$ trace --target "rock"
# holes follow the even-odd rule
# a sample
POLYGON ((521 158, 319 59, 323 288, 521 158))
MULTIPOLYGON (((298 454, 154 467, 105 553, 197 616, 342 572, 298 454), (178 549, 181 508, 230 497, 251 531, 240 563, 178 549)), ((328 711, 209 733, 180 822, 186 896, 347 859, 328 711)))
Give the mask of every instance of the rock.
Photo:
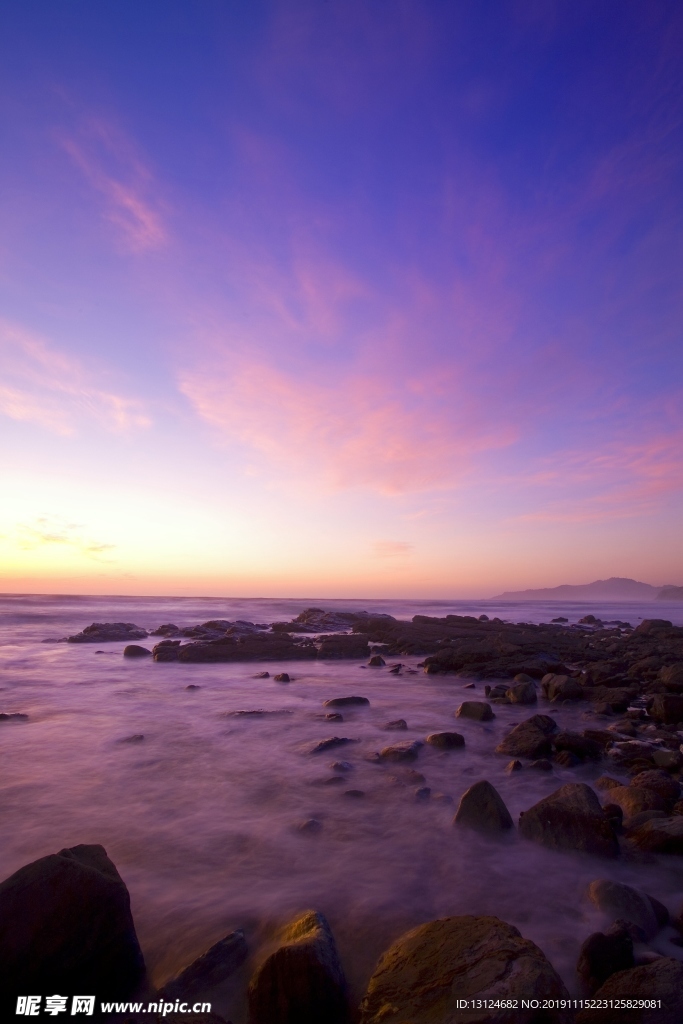
POLYGON ((116 741, 118 743, 138 743, 144 741, 145 737, 144 734, 133 734, 133 735, 126 737, 121 738, 116 741))
POLYGON ((621 786, 609 790, 609 801, 621 807, 625 818, 629 818, 644 811, 665 809, 665 801, 656 793, 650 790, 628 786, 621 786))
POLYGON ((201 686, 197 684, 190 684, 184 688, 186 689, 184 690, 192 691, 197 690, 201 688, 201 686))
POLYGON ((320 753, 333 748, 355 742, 357 741, 347 737, 338 737, 334 736, 317 742, 309 749, 309 753, 315 754, 320 753))
POLYGON ((538 760, 530 761, 529 768, 542 771, 552 771, 552 765, 550 761, 546 759, 536 759, 538 760))
POLYGON ((651 819, 629 834, 629 840, 638 848, 642 850, 657 853, 683 854, 683 815, 676 815, 671 817, 651 819))
POLYGON ((456 732, 443 732, 430 734, 426 738, 426 743, 439 749, 448 750, 464 747, 465 743, 464 737, 460 734, 456 732))
POLYGON ((519 760, 511 760, 508 764, 504 770, 508 773, 512 773, 517 771, 522 770, 523 766, 519 760))
POLYGON ((368 642, 366 636, 355 634, 346 635, 342 635, 322 637, 318 651, 318 659, 364 658, 368 656, 368 642))
POLYGON ((179 660, 180 641, 163 640, 152 648, 152 654, 155 662, 169 662, 179 660))
POLYGON ((600 760, 602 756, 602 748, 599 743, 581 734, 567 731, 562 731, 553 736, 553 745, 557 751, 569 751, 581 760, 589 759, 592 760, 600 760))
MULTIPOLYGON (((560 978, 539 948, 521 935, 516 928, 494 917, 461 916, 441 919, 424 924, 401 936, 381 957, 360 1007, 360 1024, 462 1024, 532 1024, 540 1019, 537 1010, 515 1009, 506 1013, 497 1008, 470 1010, 465 1014, 457 1002, 464 999, 498 1002, 505 1000, 520 1000, 567 999, 568 994, 560 978)), ((544 1018, 545 1024, 559 1024, 570 1019, 563 1011, 550 1010, 544 1018)))
POLYGON ((683 695, 661 694, 656 694, 649 710, 650 716, 656 720, 665 723, 675 723, 683 721, 683 695))
POLYGON ((595 1000, 613 1000, 628 998, 654 1001, 656 1006, 639 1010, 626 1010, 608 1006, 581 1010, 576 1017, 576 1024, 623 1024, 627 1020, 633 1024, 679 1024, 683 1018, 683 963, 668 957, 661 957, 653 963, 617 972, 610 977, 594 994, 595 1000))
POLYGON ((507 689, 505 695, 511 703, 531 704, 537 701, 536 689, 533 681, 529 679, 529 681, 518 682, 507 689))
POLYGON ((574 850, 605 857, 616 858, 619 852, 617 838, 612 826, 605 816, 594 791, 587 785, 580 783, 571 783, 561 787, 549 796, 541 800, 519 816, 519 831, 522 836, 551 849, 574 850))
POLYGON ((429 802, 431 795, 431 787, 420 787, 415 790, 414 795, 417 802, 429 802))
POLYGON ((659 675, 661 680, 669 691, 676 693, 683 693, 683 663, 679 663, 661 669, 659 675))
POLYGON ((323 830, 322 823, 317 819, 311 818, 301 822, 297 827, 297 831, 307 834, 316 834, 323 830))
POLYGON ((581 759, 569 750, 561 750, 554 755, 554 762, 563 767, 574 767, 581 763, 581 759))
POLYGON ((557 702, 565 700, 575 700, 582 699, 584 695, 583 689, 578 681, 569 676, 553 674, 552 673, 544 676, 541 682, 541 687, 544 694, 550 702, 557 702))
POLYGON ((680 784, 664 771, 656 770, 646 770, 636 775, 630 782, 631 787, 641 788, 655 792, 669 805, 673 804, 680 796, 680 784))
POLYGON ((403 719, 396 719, 398 720, 393 720, 383 725, 382 729, 389 731, 403 731, 408 729, 407 722, 403 719))
MULTIPOLYGON (((638 828, 647 821, 657 818, 664 818, 668 816, 665 811, 657 810, 650 810, 640 812, 623 821, 624 832, 628 833, 638 828)), ((607 814, 607 806, 604 809, 607 814)))
POLYGON ((330 764, 331 769, 337 772, 347 772, 353 770, 353 766, 350 762, 344 761, 336 761, 330 764))
POLYGON ((103 847, 98 845, 79 845, 39 859, 23 867, 0 884, 0 983, 4 996, 32 993, 96 993, 99 998, 128 999, 144 978, 144 963, 131 915, 129 894, 125 885, 103 847))
POLYGON ((123 651, 123 656, 129 658, 152 657, 152 652, 148 649, 138 645, 127 645, 123 651))
POLYGON ((672 623, 668 620, 658 619, 645 619, 633 630, 634 634, 649 634, 672 628, 672 623))
POLYGON ((593 784, 596 789, 601 790, 610 790, 617 787, 622 787, 623 783, 611 777, 603 775, 598 778, 593 784))
MULTIPOLYGON (((615 830, 616 832, 621 828, 623 820, 623 809, 617 804, 608 803, 603 806, 603 811, 606 817, 610 822, 615 830)), ((647 812, 650 813, 657 813, 655 812, 647 812)))
POLYGON ((461 797, 453 823, 457 825, 463 825, 487 833, 500 833, 513 828, 513 821, 505 804, 495 788, 488 781, 483 780, 470 787, 461 797))
POLYGON ((365 706, 369 706, 370 702, 368 698, 357 696, 349 696, 330 699, 323 702, 323 707, 365 706))
POLYGON ((148 634, 147 630, 130 623, 117 622, 115 623, 94 623, 83 629, 80 633, 67 637, 67 643, 95 643, 136 640, 146 638, 148 634))
POLYGON ((322 716, 325 720, 330 721, 339 722, 343 722, 344 720, 343 716, 339 713, 327 713, 326 715, 322 716))
POLYGON ((348 1024, 350 1018, 345 979, 330 926, 322 914, 308 911, 284 929, 280 936, 280 945, 255 972, 248 985, 249 1024, 348 1024))
POLYGON ((261 679, 270 677, 270 673, 267 671, 262 671, 264 672, 255 673, 254 678, 261 679))
POLYGON ((412 761, 416 760, 420 749, 423 744, 419 741, 406 741, 383 748, 380 753, 382 759, 394 762, 412 761))
POLYGON ((593 614, 589 614, 584 616, 578 620, 579 624, 588 624, 592 625, 601 624, 603 620, 597 619, 593 614))
POLYGON ((189 998, 205 989, 218 985, 232 975, 246 959, 248 952, 243 930, 237 930, 230 933, 210 947, 207 951, 196 959, 177 976, 163 987, 158 994, 166 1000, 172 1000, 189 998))
POLYGON ((680 750, 667 750, 657 749, 652 752, 652 760, 656 766, 661 768, 666 771, 678 771, 683 765, 683 755, 680 750))
POLYGON ((353 799, 360 799, 365 797, 365 791, 358 789, 350 789, 344 791, 342 795, 345 797, 353 799))
POLYGON ((28 720, 29 715, 22 713, 14 712, 16 713, 0 713, 0 721, 23 721, 28 720))
POLYGON ((513 757, 521 757, 538 758, 550 753, 551 749, 551 737, 557 726, 553 719, 543 715, 535 715, 514 727, 495 748, 497 752, 513 757))
POLYGON ((385 666, 386 662, 380 655, 376 654, 371 657, 368 662, 368 665, 372 667, 381 667, 385 666))
POLYGON ((650 939, 658 932, 659 926, 651 898, 645 893, 625 884, 605 879, 597 879, 590 883, 587 890, 588 897, 593 904, 614 921, 621 919, 631 922, 641 928, 646 938, 650 939))
POLYGON ((179 627, 174 624, 171 623, 167 624, 163 624, 150 632, 149 636, 161 636, 168 637, 177 635, 180 631, 179 627))
POLYGON ((633 941, 628 931, 621 923, 617 923, 603 933, 598 931, 589 936, 581 946, 577 966, 577 971, 584 991, 591 996, 616 971, 626 970, 634 966, 633 941))
POLYGON ((494 714, 492 710, 491 705, 485 702, 471 701, 467 701, 462 703, 456 712, 456 717, 464 717, 480 721, 487 721, 494 718, 494 714))
POLYGON ((290 683, 291 679, 288 673, 284 672, 277 674, 273 677, 275 682, 290 683))

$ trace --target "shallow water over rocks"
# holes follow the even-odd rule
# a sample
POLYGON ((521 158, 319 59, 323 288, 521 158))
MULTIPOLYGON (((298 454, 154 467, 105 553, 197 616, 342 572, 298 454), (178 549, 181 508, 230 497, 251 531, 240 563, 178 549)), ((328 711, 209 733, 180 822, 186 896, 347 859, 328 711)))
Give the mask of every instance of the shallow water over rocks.
MULTIPOLYGON (((122 658, 124 642, 106 644, 104 655, 91 645, 41 645, 55 626, 39 616, 67 616, 69 630, 106 616, 50 601, 32 606, 30 622, 5 621, 0 649, 0 713, 28 713, 29 719, 0 722, 0 810, 4 824, 0 858, 0 878, 38 857, 78 843, 102 843, 129 887, 138 935, 154 982, 161 984, 230 929, 244 928, 252 952, 282 921, 310 907, 323 912, 330 920, 355 997, 359 998, 379 954, 407 928, 446 915, 493 914, 514 925, 540 946, 573 992, 579 946, 604 921, 583 894, 593 878, 609 878, 642 888, 677 912, 683 899, 681 857, 658 857, 647 863, 610 861, 544 849, 520 838, 516 830, 495 839, 452 825, 458 798, 475 782, 487 778, 502 796, 516 823, 519 813, 567 782, 592 782, 605 772, 621 778, 610 762, 505 773, 510 758, 493 751, 510 727, 535 712, 551 713, 562 730, 586 728, 585 706, 496 706, 492 722, 453 717, 462 700, 485 699, 482 682, 468 690, 462 678, 389 673, 393 662, 374 670, 356 661, 286 663, 291 683, 275 682, 281 664, 181 664, 122 658), (366 759, 387 746, 386 723, 405 719, 400 741, 424 741, 429 734, 456 730, 465 737, 465 747, 445 750, 425 743, 411 764, 366 759), (326 722, 325 700, 364 695, 371 704, 341 706, 342 721, 326 722), (335 736, 356 741, 311 754, 317 743, 335 736), (352 767, 340 773, 331 766, 342 760, 352 767), (363 798, 345 799, 348 790, 362 791, 363 798), (314 818, 320 829, 299 827, 314 818), (430 800, 417 793, 429 787, 430 800)), ((111 616, 151 627, 168 618, 168 607, 138 601, 135 612, 111 616)), ((264 609, 235 612, 216 602, 213 613, 265 622, 264 609)), ((268 617, 281 620, 305 607, 303 602, 284 602, 268 617)), ((238 1024, 244 1008, 239 999, 223 1009, 238 1024)), ((683 949, 666 944, 665 953, 683 959, 683 949)), ((403 658, 404 666, 414 668, 419 658, 403 658)), ((408 617, 386 602, 381 609, 408 617)))

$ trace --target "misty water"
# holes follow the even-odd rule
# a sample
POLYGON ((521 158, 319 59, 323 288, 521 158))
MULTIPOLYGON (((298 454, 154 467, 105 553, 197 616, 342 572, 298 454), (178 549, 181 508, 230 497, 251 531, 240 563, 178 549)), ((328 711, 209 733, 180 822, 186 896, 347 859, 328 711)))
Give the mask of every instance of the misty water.
MULTIPOLYGON (((474 782, 486 778, 499 790, 514 817, 566 781, 591 781, 606 771, 619 777, 609 764, 505 774, 507 757, 493 753, 501 736, 534 709, 498 706, 492 723, 453 719, 463 699, 483 699, 483 684, 464 690, 465 678, 407 673, 422 659, 402 657, 377 670, 352 661, 220 664, 157 663, 122 658, 123 643, 77 645, 40 642, 75 632, 94 621, 129 621, 151 629, 165 621, 190 626, 216 617, 264 622, 288 619, 313 603, 329 609, 384 611, 406 619, 414 614, 485 613, 513 621, 539 622, 564 613, 572 622, 587 612, 633 622, 656 615, 683 624, 683 605, 505 604, 483 602, 247 600, 0 597, 0 712, 29 714, 28 721, 0 723, 0 812, 3 822, 0 869, 2 879, 31 860, 80 843, 102 843, 129 887, 136 926, 152 980, 159 985, 228 931, 241 926, 256 953, 285 919, 310 907, 324 912, 332 925, 354 995, 359 997, 381 951, 405 930, 429 919, 456 914, 493 914, 514 925, 541 947, 573 992, 576 957, 581 941, 603 923, 582 897, 589 881, 606 876, 639 886, 677 912, 683 900, 682 858, 661 856, 648 863, 606 862, 585 856, 548 851, 513 835, 497 842, 451 825, 458 798, 474 782), (453 728, 465 735, 466 748, 446 753, 424 746, 413 766, 370 763, 366 756, 393 742, 453 728), (370 707, 343 708, 344 722, 325 722, 323 700, 352 695, 369 697, 370 707), (335 735, 357 741, 319 755, 307 752, 316 741, 335 735), (399 717, 408 722, 407 732, 387 732, 381 727, 399 717), (323 825, 318 833, 301 832, 297 826, 313 817, 323 825), (229 715, 239 710, 265 710, 274 714, 250 718, 229 715), (430 787, 430 801, 416 799, 416 788, 430 787), (349 772, 334 772, 332 762, 349 761, 349 772), (290 684, 274 682, 274 673, 289 672, 290 684), (398 660, 406 667, 397 677, 387 671, 398 660)), ((240 1024, 244 1011, 240 993, 250 965, 219 994, 215 1007, 240 1024)), ((552 715, 563 728, 586 728, 583 707, 552 707, 552 715)), ((661 950, 683 960, 683 950, 660 937, 661 950)))

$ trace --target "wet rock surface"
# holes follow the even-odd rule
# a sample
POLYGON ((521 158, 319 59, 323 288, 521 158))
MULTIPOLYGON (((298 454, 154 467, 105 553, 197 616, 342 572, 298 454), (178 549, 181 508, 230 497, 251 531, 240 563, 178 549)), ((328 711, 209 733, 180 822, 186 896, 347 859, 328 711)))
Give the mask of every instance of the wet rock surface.
POLYGON ((612 1000, 622 998, 631 998, 657 1001, 661 1000, 661 1004, 648 1009, 626 1011, 621 1008, 606 1007, 582 1010, 576 1015, 576 1024, 622 1024, 626 1021, 636 1024, 679 1024, 683 1018, 683 963, 668 957, 662 957, 653 963, 614 973, 594 994, 596 999, 612 1000))
POLYGON ((618 841, 612 825, 605 815, 594 791, 587 785, 580 783, 569 783, 540 801, 519 816, 519 833, 524 837, 552 849, 580 851, 602 857, 615 858, 619 853, 618 841))
POLYGON ((287 926, 279 937, 280 945, 257 969, 249 984, 249 1024, 348 1024, 350 1016, 345 977, 330 927, 322 914, 310 910, 287 926))
MULTIPOLYGON (((418 927, 402 936, 382 956, 372 977, 361 1005, 360 1024, 384 1024, 389 1021, 399 1024, 436 1024, 440 1022, 489 1024, 533 1024, 536 1011, 486 1009, 465 1013, 458 1009, 457 999, 483 1000, 567 998, 568 994, 560 978, 539 948, 521 936, 517 929, 495 917, 462 916, 440 919, 418 927)), ((559 1024, 570 1018, 561 1012, 552 1011, 544 1018, 550 1024, 559 1024)))
POLYGON ((513 828, 513 821, 505 804, 497 790, 488 781, 484 780, 472 785, 462 796, 454 820, 454 825, 464 826, 482 832, 490 834, 503 833, 513 828))

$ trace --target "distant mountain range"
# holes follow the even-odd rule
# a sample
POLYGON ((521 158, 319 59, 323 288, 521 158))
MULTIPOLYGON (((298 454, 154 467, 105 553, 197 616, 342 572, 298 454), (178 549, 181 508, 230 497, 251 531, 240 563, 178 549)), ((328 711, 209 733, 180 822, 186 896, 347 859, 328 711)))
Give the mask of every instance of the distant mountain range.
POLYGON ((683 586, 668 585, 659 587, 627 578, 612 577, 606 580, 599 580, 585 585, 561 585, 557 587, 508 592, 498 595, 490 600, 541 600, 560 601, 573 600, 596 601, 631 601, 644 600, 683 601, 683 586))

